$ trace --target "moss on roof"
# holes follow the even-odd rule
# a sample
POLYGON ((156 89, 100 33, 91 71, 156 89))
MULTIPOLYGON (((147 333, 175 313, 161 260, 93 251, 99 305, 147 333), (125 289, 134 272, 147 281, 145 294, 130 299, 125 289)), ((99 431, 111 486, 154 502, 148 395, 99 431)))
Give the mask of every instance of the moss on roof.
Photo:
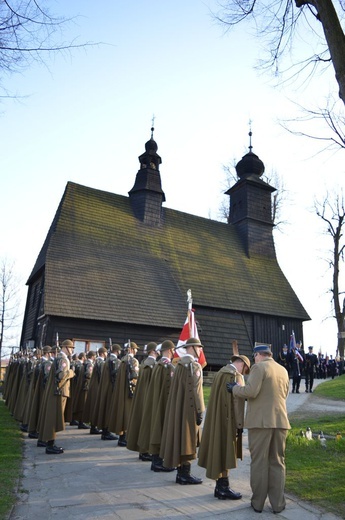
POLYGON ((137 220, 133 215, 129 198, 69 182, 45 242, 29 280, 45 265, 45 313, 50 315, 161 326, 180 327, 185 315, 185 309, 181 302, 185 302, 186 289, 191 288, 195 305, 308 320, 308 315, 281 270, 276 260, 263 257, 248 258, 234 226, 163 207, 163 224, 159 227, 150 227, 137 220))

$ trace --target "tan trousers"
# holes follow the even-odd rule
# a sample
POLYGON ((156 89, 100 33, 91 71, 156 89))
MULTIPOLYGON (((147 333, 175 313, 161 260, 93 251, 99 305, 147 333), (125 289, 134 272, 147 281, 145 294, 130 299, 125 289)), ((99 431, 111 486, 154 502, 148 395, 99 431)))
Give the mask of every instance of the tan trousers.
POLYGON ((263 509, 267 495, 274 512, 279 512, 283 510, 286 504, 284 495, 285 481, 285 451, 287 432, 288 430, 276 428, 254 428, 248 430, 248 440, 251 457, 251 464, 250 481, 252 492, 252 497, 251 502, 254 508, 260 511, 263 509))

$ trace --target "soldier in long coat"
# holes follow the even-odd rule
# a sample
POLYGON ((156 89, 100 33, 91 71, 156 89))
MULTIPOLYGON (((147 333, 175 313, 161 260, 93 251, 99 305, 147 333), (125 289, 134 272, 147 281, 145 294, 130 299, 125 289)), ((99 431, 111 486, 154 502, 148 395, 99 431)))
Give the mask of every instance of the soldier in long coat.
POLYGON ((78 429, 86 429, 90 430, 90 426, 86 425, 84 410, 90 386, 90 382, 92 377, 94 366, 94 362, 96 355, 95 351, 89 350, 86 355, 86 359, 82 365, 79 377, 78 386, 76 391, 77 395, 76 394, 75 408, 76 412, 74 416, 75 419, 78 420, 78 429))
POLYGON ((202 368, 197 360, 203 347, 199 339, 195 338, 189 338, 184 346, 187 354, 180 358, 176 366, 168 399, 163 431, 160 455, 167 467, 177 467, 176 483, 183 484, 201 484, 203 480, 191 475, 191 461, 195 459, 201 436, 200 426, 205 408, 202 384, 203 380, 202 368))
POLYGON ((139 372, 139 363, 135 356, 138 350, 136 343, 132 342, 128 342, 125 346, 128 354, 121 358, 121 362, 116 379, 112 402, 110 407, 108 424, 109 430, 114 432, 119 435, 118 446, 127 446, 126 434, 128 427, 130 413, 139 372))
POLYGON ((208 406, 203 428, 203 433, 198 454, 198 465, 205 468, 207 477, 216 481, 214 496, 220 499, 240 499, 242 495, 231 490, 229 486, 228 470, 237 467, 237 458, 242 458, 242 447, 241 438, 244 421, 244 400, 232 396, 227 390, 226 383, 236 382, 244 385, 244 375, 249 373, 250 367, 250 360, 244 355, 233 355, 229 364, 219 370, 212 384, 208 406))
POLYGON ((62 348, 53 361, 46 387, 42 408, 41 420, 38 426, 40 440, 47 443, 46 454, 59 454, 64 452, 63 448, 55 446, 56 433, 65 429, 64 413, 67 399, 70 395, 70 379, 74 377, 74 372, 70 368, 69 356, 73 353, 74 345, 71 340, 65 340, 62 344, 62 348))
POLYGON ((166 408, 172 380, 175 368, 172 362, 175 348, 173 342, 169 340, 165 340, 158 348, 161 353, 161 357, 157 362, 153 370, 152 375, 144 403, 143 416, 141 423, 138 440, 139 449, 141 453, 149 452, 152 456, 151 470, 158 472, 162 471, 165 472, 172 471, 176 468, 171 468, 164 466, 164 461, 159 457, 166 408))
POLYGON ((29 384, 26 397, 24 401, 22 417, 22 421, 21 430, 27 432, 30 413, 31 408, 34 395, 37 378, 38 374, 35 369, 37 365, 39 365, 41 357, 41 350, 37 348, 34 352, 32 356, 30 356, 27 362, 27 367, 26 376, 29 382, 29 384))
POLYGON ((117 375, 121 362, 118 356, 119 356, 122 350, 120 344, 111 344, 111 352, 101 365, 101 373, 92 421, 96 426, 101 428, 101 440, 105 441, 108 440, 118 440, 119 437, 110 431, 108 426, 109 418, 109 412, 117 375))
POLYGON ((8 390, 6 390, 6 404, 11 414, 13 414, 23 373, 25 360, 21 352, 14 356, 14 358, 11 364, 12 370, 11 382, 8 383, 8 390))
POLYGON ((70 382, 70 397, 66 405, 65 412, 65 422, 69 422, 71 426, 78 426, 78 421, 73 418, 73 410, 75 398, 77 382, 77 373, 80 369, 83 361, 79 360, 77 353, 74 353, 70 361, 70 367, 73 371, 75 375, 70 382))
MULTIPOLYGON (((13 413, 13 418, 22 423, 26 401, 27 401, 29 391, 30 381, 33 369, 33 356, 31 352, 29 355, 25 355, 22 359, 22 374, 20 379, 20 383, 13 413)), ((27 429, 27 425, 21 424, 20 429, 25 432, 27 429)))
POLYGON ((101 347, 97 350, 98 354, 93 366, 93 370, 91 379, 89 383, 89 387, 83 411, 83 423, 90 423, 91 427, 90 430, 90 434, 102 434, 101 429, 99 429, 96 417, 97 415, 96 402, 101 379, 101 375, 107 353, 107 349, 105 347, 101 347))
POLYGON ((153 456, 147 451, 141 451, 138 444, 138 438, 141 424, 143 417, 143 413, 145 401, 151 378, 153 369, 156 364, 158 354, 157 347, 157 343, 151 342, 144 346, 144 355, 147 355, 140 365, 138 378, 135 393, 133 397, 133 402, 131 408, 131 412, 129 420, 127 435, 127 448, 130 450, 139 452, 139 459, 145 461, 151 461, 153 456))
POLYGON ((51 348, 49 345, 43 346, 43 354, 41 358, 40 363, 36 365, 35 370, 35 376, 37 379, 29 417, 28 426, 28 438, 38 438, 38 423, 42 400, 44 391, 49 374, 52 362, 50 358, 51 348))

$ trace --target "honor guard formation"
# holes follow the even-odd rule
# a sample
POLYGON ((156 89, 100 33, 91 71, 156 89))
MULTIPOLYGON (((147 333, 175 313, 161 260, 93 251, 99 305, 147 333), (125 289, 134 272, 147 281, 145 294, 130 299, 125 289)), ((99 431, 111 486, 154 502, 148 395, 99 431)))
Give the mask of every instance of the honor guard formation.
POLYGON ((118 344, 75 354, 73 340, 67 339, 54 348, 48 345, 39 350, 12 355, 6 373, 3 392, 3 398, 10 412, 30 439, 37 439, 37 449, 44 449, 48 456, 64 454, 64 449, 56 444, 56 435, 65 429, 66 423, 102 441, 117 441, 117 445, 138 453, 138 463, 149 462, 149 469, 154 472, 176 472, 175 483, 181 485, 200 485, 204 481, 191 473, 191 465, 193 461, 206 470, 206 477, 215 481, 214 497, 221 500, 241 500, 243 495, 230 482, 230 470, 236 468, 238 459, 242 459, 242 434, 245 427, 248 431, 248 442, 251 461, 250 467, 251 505, 254 511, 261 513, 267 497, 275 514, 285 509, 285 449, 287 433, 290 428, 286 407, 290 377, 292 381, 292 393, 299 393, 303 374, 306 392, 312 392, 314 377, 324 377, 327 369, 332 376, 331 362, 326 366, 310 346, 306 355, 298 342, 293 349, 284 346, 275 362, 269 345, 256 345, 253 350, 253 363, 234 346, 229 362, 217 372, 213 381, 206 414, 203 390, 203 368, 200 362, 203 346, 198 338, 191 337, 182 345, 166 340, 159 344, 151 342, 141 348, 130 340, 122 346, 118 344))

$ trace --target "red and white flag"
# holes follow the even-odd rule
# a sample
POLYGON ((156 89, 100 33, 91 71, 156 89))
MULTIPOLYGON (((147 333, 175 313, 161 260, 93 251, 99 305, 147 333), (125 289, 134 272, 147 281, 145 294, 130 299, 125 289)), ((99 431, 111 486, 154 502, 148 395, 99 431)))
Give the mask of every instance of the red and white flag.
MULTIPOLYGON (((190 308, 188 311, 185 323, 184 323, 177 345, 177 349, 175 350, 174 357, 177 358, 186 355, 186 350, 183 346, 189 338, 193 338, 200 339, 198 334, 197 325, 195 321, 194 309, 190 308)), ((206 358, 202 348, 198 360, 203 369, 207 364, 206 358)))

